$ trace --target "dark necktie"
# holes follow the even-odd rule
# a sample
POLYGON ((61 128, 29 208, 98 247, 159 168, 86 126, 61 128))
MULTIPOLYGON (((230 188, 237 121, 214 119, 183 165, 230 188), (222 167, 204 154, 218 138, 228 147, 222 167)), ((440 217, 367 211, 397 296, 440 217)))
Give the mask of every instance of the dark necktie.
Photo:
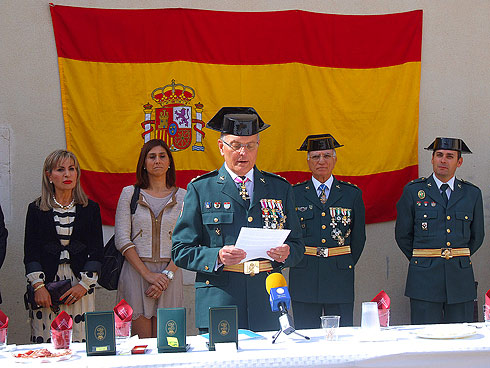
POLYGON ((449 186, 449 185, 445 183, 440 186, 441 193, 445 206, 447 206, 448 202, 447 190, 449 186))
POLYGON ((235 181, 238 185, 239 193, 243 200, 247 200, 250 199, 249 195, 246 188, 245 184, 248 180, 249 179, 245 176, 237 176, 235 179, 235 181))
POLYGON ((325 204, 327 200, 326 194, 325 192, 326 188, 327 188, 325 184, 322 184, 317 188, 321 190, 319 197, 322 204, 325 204))

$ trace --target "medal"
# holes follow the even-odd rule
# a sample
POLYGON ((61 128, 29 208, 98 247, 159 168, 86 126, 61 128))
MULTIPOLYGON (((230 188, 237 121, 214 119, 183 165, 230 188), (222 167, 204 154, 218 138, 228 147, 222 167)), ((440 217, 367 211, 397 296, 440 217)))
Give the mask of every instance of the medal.
POLYGON ((424 199, 425 197, 425 192, 423 190, 419 190, 418 193, 418 198, 420 199, 424 199))

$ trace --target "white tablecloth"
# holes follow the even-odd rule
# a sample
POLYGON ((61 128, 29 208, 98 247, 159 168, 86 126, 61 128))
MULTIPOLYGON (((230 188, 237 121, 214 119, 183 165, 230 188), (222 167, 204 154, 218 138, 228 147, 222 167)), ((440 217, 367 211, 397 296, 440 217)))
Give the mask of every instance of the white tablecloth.
MULTIPOLYGON (((326 341, 321 330, 306 330, 298 331, 311 337, 309 341, 293 334, 288 336, 281 334, 275 345, 271 343, 272 332, 261 333, 263 338, 240 338, 238 351, 226 353, 208 351, 205 344, 207 340, 200 336, 190 336, 187 341, 192 347, 187 353, 166 353, 158 354, 156 347, 156 339, 131 340, 131 345, 148 344, 148 352, 144 355, 126 355, 87 357, 85 353, 85 344, 72 344, 73 355, 67 361, 53 361, 47 365, 38 360, 25 360, 14 358, 12 354, 42 347, 50 348, 50 344, 17 346, 15 351, 4 351, 0 353, 0 368, 12 367, 21 361, 27 365, 62 367, 187 367, 268 367, 380 367, 420 367, 437 365, 441 368, 456 367, 490 367, 490 330, 482 324, 472 324, 476 333, 466 338, 450 339, 427 339, 416 336, 424 326, 401 326, 382 331, 378 337, 379 341, 362 341, 367 339, 359 328, 339 328, 339 341, 326 341)), ((460 324, 462 329, 469 327, 460 324)))

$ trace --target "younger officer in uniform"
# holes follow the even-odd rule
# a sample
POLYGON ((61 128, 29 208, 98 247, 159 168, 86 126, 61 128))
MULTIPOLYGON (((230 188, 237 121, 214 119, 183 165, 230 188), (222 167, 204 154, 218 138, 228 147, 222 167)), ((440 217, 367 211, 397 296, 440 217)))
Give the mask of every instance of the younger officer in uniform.
POLYGON ((299 150, 308 151, 307 160, 312 176, 311 180, 294 186, 294 190, 297 214, 300 220, 306 252, 303 260, 290 270, 290 291, 292 300, 295 326, 299 328, 319 328, 321 315, 340 315, 340 326, 353 326, 354 278, 354 268, 363 250, 366 238, 365 233, 365 210, 361 190, 355 185, 337 180, 332 174, 337 160, 335 148, 342 147, 330 134, 308 135, 299 150))
POLYGON ((304 252, 299 224, 295 211, 292 187, 286 180, 274 174, 258 170, 255 166, 259 144, 259 132, 268 128, 252 107, 224 107, 212 118, 206 127, 223 133, 217 143, 225 162, 221 168, 196 178, 188 185, 181 216, 178 220, 172 236, 173 243, 172 258, 177 266, 196 272, 195 289, 196 325, 203 333, 209 326, 209 306, 238 305, 238 327, 258 331, 275 330, 279 328, 278 315, 271 311, 265 285, 265 279, 270 272, 298 263, 304 252), (254 262, 242 262, 246 255, 244 251, 234 246, 242 227, 281 229, 291 229, 285 244, 269 250, 268 254, 273 260, 258 260, 254 262))
POLYGON ((461 139, 449 138, 437 138, 426 150, 433 150, 432 156, 433 174, 427 178, 422 177, 407 184, 397 205, 397 216, 395 233, 397 244, 410 262, 407 278, 405 293, 410 299, 412 324, 473 322, 473 301, 476 296, 473 271, 470 258, 482 244, 484 236, 484 222, 481 190, 471 183, 455 178, 455 170, 464 163, 460 153, 472 153, 461 139))

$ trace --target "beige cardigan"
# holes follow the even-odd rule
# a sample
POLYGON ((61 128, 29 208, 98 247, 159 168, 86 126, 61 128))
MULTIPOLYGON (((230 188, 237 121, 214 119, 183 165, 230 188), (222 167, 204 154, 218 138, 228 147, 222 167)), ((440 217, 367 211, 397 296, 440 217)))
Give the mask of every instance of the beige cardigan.
POLYGON ((130 208, 130 203, 134 188, 133 186, 128 186, 123 189, 119 199, 115 219, 115 246, 122 254, 130 248, 134 247, 142 261, 147 262, 156 262, 167 261, 171 258, 172 236, 173 230, 181 210, 184 197, 186 192, 184 189, 178 188, 174 191, 170 200, 161 212, 156 217, 140 192, 140 194, 136 211, 131 217, 130 208))

